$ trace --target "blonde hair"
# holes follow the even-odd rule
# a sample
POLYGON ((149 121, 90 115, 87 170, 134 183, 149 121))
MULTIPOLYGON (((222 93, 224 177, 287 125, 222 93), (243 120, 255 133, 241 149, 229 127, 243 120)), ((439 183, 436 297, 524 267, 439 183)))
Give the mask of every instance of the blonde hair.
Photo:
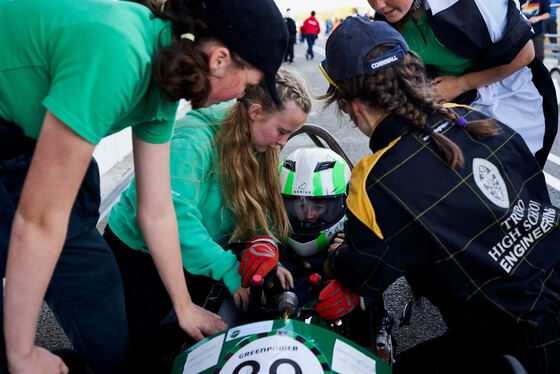
MULTIPOLYGON (((282 241, 288 238, 290 227, 280 192, 278 172, 279 148, 271 149, 256 155, 252 147, 248 108, 254 104, 261 104, 264 115, 271 116, 286 108, 282 105, 277 105, 262 85, 256 85, 247 87, 245 96, 234 105, 217 132, 215 140, 218 153, 219 174, 223 199, 226 206, 233 211, 235 227, 229 241, 246 240, 258 234, 266 234, 282 241)), ((305 114, 311 111, 311 100, 303 79, 295 72, 281 68, 276 75, 276 87, 282 102, 293 101, 305 114)))

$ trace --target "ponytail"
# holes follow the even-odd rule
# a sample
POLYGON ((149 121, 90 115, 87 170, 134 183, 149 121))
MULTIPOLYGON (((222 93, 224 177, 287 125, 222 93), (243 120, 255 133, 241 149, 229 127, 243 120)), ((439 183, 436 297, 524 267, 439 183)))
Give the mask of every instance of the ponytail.
MULTIPOLYGON (((171 44, 167 47, 160 48, 153 59, 153 76, 170 101, 177 101, 182 98, 191 101, 192 109, 198 109, 204 105, 210 93, 210 73, 208 65, 208 58, 201 48, 208 43, 222 43, 218 37, 212 33, 200 17, 202 10, 202 0, 132 0, 149 8, 156 17, 171 21, 171 44), (183 35, 192 35, 188 37, 180 37, 183 35)), ((232 51, 230 52, 234 63, 237 67, 243 68, 251 66, 232 51)))

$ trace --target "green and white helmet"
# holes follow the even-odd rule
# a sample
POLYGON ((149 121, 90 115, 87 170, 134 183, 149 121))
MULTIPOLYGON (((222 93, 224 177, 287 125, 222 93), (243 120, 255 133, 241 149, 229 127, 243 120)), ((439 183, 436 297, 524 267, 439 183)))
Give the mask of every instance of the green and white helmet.
POLYGON ((327 249, 338 233, 343 231, 343 227, 346 220, 345 213, 347 192, 350 180, 351 171, 345 160, 335 152, 329 149, 321 148, 302 148, 293 152, 282 161, 279 168, 281 190, 288 217, 293 230, 289 242, 292 249, 301 256, 308 257, 327 249))

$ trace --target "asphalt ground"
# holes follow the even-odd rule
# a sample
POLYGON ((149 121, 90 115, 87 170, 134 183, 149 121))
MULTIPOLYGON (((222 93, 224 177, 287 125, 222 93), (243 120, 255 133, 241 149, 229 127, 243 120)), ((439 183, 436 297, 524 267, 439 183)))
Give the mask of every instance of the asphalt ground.
MULTIPOLYGON (((338 115, 332 106, 324 109, 318 101, 314 101, 308 122, 319 125, 328 130, 337 141, 350 159, 355 164, 363 157, 370 154, 367 138, 353 125, 347 117, 338 115)), ((445 333, 446 327, 438 311, 426 300, 421 298, 413 302, 411 321, 410 325, 401 327, 395 326, 393 332, 397 342, 397 352, 407 349, 423 341, 445 333)), ((328 84, 317 66, 324 57, 324 50, 325 42, 324 38, 320 38, 316 43, 314 60, 305 60, 306 45, 301 43, 295 45, 295 63, 287 65, 302 73, 308 81, 312 92, 316 95, 325 94, 328 84)), ((52 349, 71 346, 67 338, 54 319, 48 308, 44 307, 41 313, 36 342, 39 345, 52 349)), ((405 304, 411 300, 410 289, 403 277, 396 281, 385 293, 385 301, 387 309, 397 322, 404 308, 405 304)), ((557 137, 550 157, 545 169, 547 181, 552 202, 556 206, 560 206, 560 142, 557 137)), ((282 152, 283 155, 287 155, 296 148, 313 144, 304 134, 290 140, 282 152)))

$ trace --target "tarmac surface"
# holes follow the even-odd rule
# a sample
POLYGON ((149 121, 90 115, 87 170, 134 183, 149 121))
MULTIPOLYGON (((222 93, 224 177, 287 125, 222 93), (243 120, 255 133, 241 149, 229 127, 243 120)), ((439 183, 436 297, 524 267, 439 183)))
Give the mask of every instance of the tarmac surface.
MULTIPOLYGON (((446 326, 436 308, 423 298, 413 302, 412 315, 410 326, 398 327, 398 321, 406 303, 411 300, 411 292, 405 280, 401 278, 394 283, 385 293, 385 303, 389 312, 397 322, 393 334, 397 341, 397 352, 402 351, 423 341, 444 334, 446 326)), ((363 157, 370 154, 367 138, 352 124, 348 118, 337 115, 332 106, 324 110, 318 101, 314 101, 312 111, 307 122, 322 126, 331 133, 351 160, 355 164, 363 157)), ((320 38, 316 43, 314 60, 305 60, 306 44, 297 43, 295 47, 295 62, 289 65, 304 74, 309 82, 312 92, 317 95, 325 94, 328 84, 317 66, 324 57, 325 38, 320 38)), ((67 338, 54 319, 48 308, 44 307, 41 313, 36 344, 52 349, 71 346, 67 338)), ((551 198, 554 205, 560 206, 560 142, 557 138, 545 169, 551 198)), ((286 155, 298 147, 313 144, 305 135, 300 135, 290 140, 281 154, 286 155)), ((122 165, 118 166, 123 169, 122 165)))

